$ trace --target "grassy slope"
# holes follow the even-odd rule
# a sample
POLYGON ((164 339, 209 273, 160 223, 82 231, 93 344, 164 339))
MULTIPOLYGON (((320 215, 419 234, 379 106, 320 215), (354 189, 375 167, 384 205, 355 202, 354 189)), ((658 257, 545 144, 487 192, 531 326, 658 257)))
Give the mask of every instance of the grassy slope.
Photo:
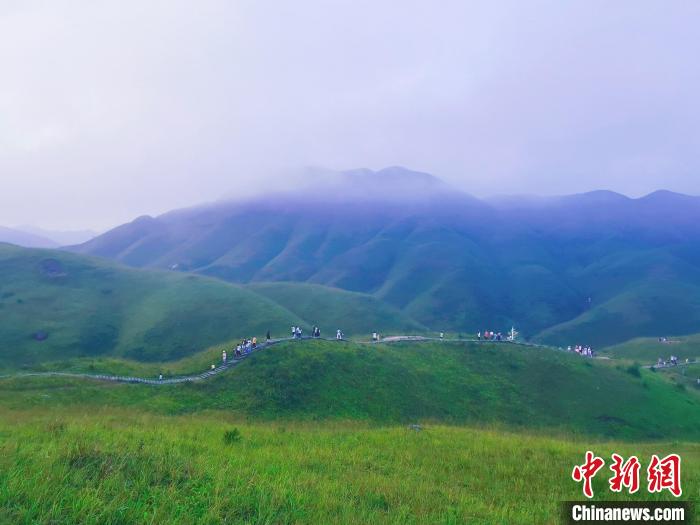
POLYGON ((554 351, 510 346, 441 343, 368 346, 321 341, 285 344, 261 352, 232 371, 202 383, 171 387, 150 387, 131 385, 108 385, 87 381, 56 379, 5 380, 0 382, 0 404, 13 407, 53 407, 83 403, 101 406, 140 406, 169 414, 216 408, 261 419, 358 419, 384 423, 429 420, 457 423, 502 424, 517 428, 557 429, 584 434, 633 439, 700 438, 700 398, 694 390, 676 388, 660 375, 643 370, 638 375, 609 363, 597 362, 554 351))
POLYGON ((427 331, 426 327, 414 321, 399 310, 384 303, 378 299, 369 295, 350 292, 318 285, 299 283, 257 283, 248 285, 248 288, 280 304, 300 317, 327 330, 323 335, 332 336, 337 327, 349 335, 367 335, 376 330, 404 334, 427 331))
POLYGON ((672 354, 683 360, 687 358, 693 359, 700 356, 700 334, 676 337, 669 337, 669 342, 665 343, 659 342, 658 338, 637 338, 621 344, 606 348, 604 353, 616 358, 635 360, 651 364, 656 362, 660 356, 667 360, 672 354))
MULTIPOLYGON (((569 479, 572 466, 582 461, 584 451, 590 448, 609 461, 611 452, 639 456, 645 463, 652 454, 680 453, 684 459, 683 500, 700 498, 700 447, 696 444, 638 444, 568 440, 432 425, 417 433, 404 427, 369 427, 359 424, 242 423, 218 414, 170 418, 114 409, 86 414, 82 408, 55 411, 0 411, 0 521, 11 523, 512 523, 558 523, 561 501, 583 499, 580 487, 569 479), (227 445, 223 435, 236 427, 240 440, 227 445)), ((595 501, 631 498, 609 492, 605 475, 594 478, 595 501)), ((642 491, 631 499, 665 499, 642 491)))
POLYGON ((591 344, 597 347, 612 345, 640 337, 656 337, 670 333, 686 334, 695 332, 700 324, 700 289, 686 284, 662 281, 637 284, 606 302, 593 308, 582 315, 568 322, 546 329, 535 338, 545 343, 558 345, 591 344))
POLYGON ((11 366, 79 356, 110 355, 125 356, 144 361, 175 359, 207 348, 216 343, 251 333, 263 333, 268 328, 286 333, 288 324, 300 321, 290 312, 269 300, 241 287, 198 276, 135 270, 104 261, 56 251, 28 250, 0 244, 0 313, 3 321, 0 325, 0 366, 11 366), (32 336, 39 331, 45 331, 48 337, 45 341, 36 341, 32 336))
POLYGON ((102 260, 58 251, 24 249, 8 245, 0 245, 0 316, 0 368, 39 365, 46 362, 89 357, 100 360, 122 358, 145 362, 178 360, 218 344, 245 336, 263 336, 268 329, 277 337, 287 335, 292 324, 300 324, 309 332, 312 325, 318 323, 327 333, 339 327, 349 334, 358 333, 366 334, 373 329, 384 331, 420 331, 424 328, 396 310, 371 297, 320 286, 275 284, 243 287, 200 276, 173 272, 137 270, 102 260), (42 330, 49 338, 38 342, 33 336, 42 330))

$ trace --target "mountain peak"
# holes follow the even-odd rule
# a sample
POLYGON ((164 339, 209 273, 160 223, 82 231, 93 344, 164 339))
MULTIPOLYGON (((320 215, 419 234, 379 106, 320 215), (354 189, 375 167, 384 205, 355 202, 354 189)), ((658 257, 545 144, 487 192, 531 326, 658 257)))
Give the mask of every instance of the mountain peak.
POLYGON ((418 191, 433 190, 447 191, 451 188, 440 179, 430 174, 411 170, 398 166, 392 166, 376 171, 365 169, 350 170, 341 172, 339 178, 343 184, 355 185, 369 189, 384 189, 392 193, 399 191, 404 193, 408 190, 414 190, 418 191))
POLYGON ((642 201, 665 202, 669 202, 681 200, 685 201, 698 199, 697 197, 675 192, 669 190, 661 189, 662 190, 657 190, 649 194, 638 199, 638 200, 642 201))

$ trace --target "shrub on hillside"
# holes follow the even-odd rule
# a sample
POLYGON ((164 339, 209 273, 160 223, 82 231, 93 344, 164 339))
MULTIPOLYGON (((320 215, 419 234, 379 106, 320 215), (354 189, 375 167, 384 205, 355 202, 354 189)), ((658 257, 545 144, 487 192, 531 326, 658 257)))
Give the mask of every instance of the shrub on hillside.
POLYGON ((230 445, 237 443, 241 440, 241 436, 240 431, 236 428, 232 428, 234 429, 225 431, 223 438, 225 444, 230 445))
POLYGON ((639 364, 635 363, 627 368, 626 372, 634 377, 641 378, 641 375, 640 368, 639 364))

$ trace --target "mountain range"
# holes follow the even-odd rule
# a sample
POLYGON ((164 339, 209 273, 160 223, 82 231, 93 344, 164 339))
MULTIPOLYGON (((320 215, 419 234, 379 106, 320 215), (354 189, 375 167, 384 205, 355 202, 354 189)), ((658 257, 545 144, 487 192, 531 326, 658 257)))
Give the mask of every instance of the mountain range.
POLYGON ((28 248, 56 248, 86 242, 98 235, 95 231, 87 230, 69 231, 47 230, 29 225, 25 225, 13 228, 5 227, 0 226, 0 242, 12 244, 28 248))
POLYGON ((479 199, 457 190, 431 175, 395 167, 375 172, 366 169, 320 175, 309 185, 291 192, 275 192, 242 201, 229 200, 173 211, 157 217, 144 216, 68 249, 76 253, 109 258, 133 267, 195 273, 238 284, 271 283, 303 283, 365 294, 432 330, 474 331, 488 329, 506 330, 514 325, 529 339, 562 345, 580 343, 604 346, 637 337, 700 332, 700 198, 662 191, 635 200, 607 190, 561 197, 506 196, 479 199))

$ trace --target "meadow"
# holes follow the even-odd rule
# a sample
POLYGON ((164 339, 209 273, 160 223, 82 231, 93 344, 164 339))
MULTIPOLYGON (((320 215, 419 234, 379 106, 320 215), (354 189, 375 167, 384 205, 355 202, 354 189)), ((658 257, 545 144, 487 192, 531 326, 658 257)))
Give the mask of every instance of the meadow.
MULTIPOLYGON (((561 501, 582 499, 581 489, 569 476, 589 448, 608 460, 612 451, 646 460, 653 454, 680 453, 683 458, 683 499, 698 500, 700 493, 700 390, 672 374, 678 370, 652 372, 626 362, 587 359, 551 349, 475 342, 407 342, 374 345, 319 340, 284 342, 256 353, 232 369, 200 383, 168 386, 130 385, 61 377, 0 377, 0 523, 300 523, 558 523, 561 501)), ((199 371, 220 356, 221 345, 171 363, 143 363, 115 358, 85 358, 45 364, 47 370, 58 364, 74 371, 121 367, 137 375, 151 375, 168 366, 180 373, 199 371)), ((595 479, 596 500, 625 499, 607 490, 607 471, 595 479)), ((631 497, 636 501, 653 497, 643 492, 631 497)))
POLYGON ((652 364, 657 362, 658 358, 668 359, 673 354, 681 360, 690 359, 691 361, 700 357, 700 334, 691 334, 691 335, 672 337, 669 336, 665 342, 660 341, 659 338, 636 338, 621 344, 612 346, 605 349, 603 353, 614 358, 635 360, 652 364))
MULTIPOLYGON (((419 431, 405 426, 379 426, 353 421, 324 422, 250 422, 218 412, 183 416, 162 416, 126 409, 67 407, 61 410, 0 410, 0 523, 427 523, 558 523, 561 501, 582 499, 580 487, 569 478, 572 467, 583 461, 583 452, 590 448, 604 458, 614 452, 646 458, 652 454, 680 453, 684 460, 684 499, 700 498, 700 444, 673 442, 637 444, 509 432, 501 429, 471 428, 426 424, 419 431)), ((625 499, 607 490, 607 472, 593 480, 597 499, 625 499)), ((647 494, 638 494, 635 500, 652 498, 647 494)))
MULTIPOLYGON (((156 387, 54 377, 13 377, 0 380, 0 406, 11 408, 60 409, 78 404, 95 407, 132 407, 170 415, 216 410, 258 420, 323 421, 354 420, 385 424, 406 424, 418 421, 465 425, 500 424, 527 431, 534 429, 627 440, 700 439, 700 390, 690 384, 679 384, 669 373, 646 370, 632 364, 589 359, 556 350, 500 344, 434 342, 367 345, 323 340, 284 342, 257 353, 230 370, 200 383, 156 387)), ((174 363, 181 373, 202 371, 221 355, 215 347, 202 355, 174 363)), ((120 362, 131 374, 156 377, 152 363, 120 362)), ((105 369, 114 361, 89 362, 86 368, 105 369)), ((87 364, 78 361, 66 365, 79 370, 87 364)), ((160 363, 166 372, 168 364, 160 363)))
POLYGON ((269 329, 275 337, 287 336, 291 325, 302 325, 308 333, 314 324, 324 322, 323 326, 335 330, 337 320, 343 320, 342 329, 349 335, 384 329, 407 333, 426 329, 395 309, 370 296, 315 285, 278 283, 258 288, 241 286, 201 276, 171 271, 138 270, 108 261, 54 250, 25 249, 0 243, 0 370, 8 371, 41 367, 50 362, 79 358, 103 360, 115 359, 143 363, 173 362, 198 354, 215 345, 253 334, 261 336, 269 329), (294 294, 303 298, 294 300, 294 294))

